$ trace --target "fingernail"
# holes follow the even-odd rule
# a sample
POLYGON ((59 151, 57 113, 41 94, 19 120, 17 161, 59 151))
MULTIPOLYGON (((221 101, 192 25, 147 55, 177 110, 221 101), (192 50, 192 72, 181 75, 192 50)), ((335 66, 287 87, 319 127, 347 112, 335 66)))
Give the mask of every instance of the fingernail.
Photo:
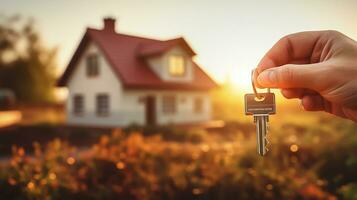
POLYGON ((273 70, 266 70, 264 71, 259 74, 257 79, 259 84, 263 86, 268 86, 266 87, 270 86, 275 85, 276 81, 277 83, 277 79, 276 72, 273 70))

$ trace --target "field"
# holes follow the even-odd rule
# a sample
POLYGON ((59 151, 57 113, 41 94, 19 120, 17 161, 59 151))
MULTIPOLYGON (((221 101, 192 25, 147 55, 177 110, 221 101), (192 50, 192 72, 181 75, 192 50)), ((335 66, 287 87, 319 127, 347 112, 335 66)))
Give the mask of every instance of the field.
POLYGON ((251 118, 243 115, 241 95, 223 90, 214 94, 214 108, 215 118, 225 120, 225 126, 219 129, 183 128, 173 126, 161 127, 141 127, 133 126, 120 129, 73 129, 60 125, 61 121, 49 123, 26 123, 12 130, 3 130, 1 136, 5 139, 1 143, 3 157, 1 162, 0 177, 0 195, 2 199, 162 199, 324 199, 357 199, 357 125, 350 121, 319 113, 307 113, 301 110, 296 101, 286 104, 285 100, 279 99, 277 115, 271 117, 269 139, 271 143, 268 154, 264 157, 257 156, 255 146, 255 128, 251 118), (26 137, 26 130, 31 136, 26 137), (11 133, 17 136, 11 138, 11 133))

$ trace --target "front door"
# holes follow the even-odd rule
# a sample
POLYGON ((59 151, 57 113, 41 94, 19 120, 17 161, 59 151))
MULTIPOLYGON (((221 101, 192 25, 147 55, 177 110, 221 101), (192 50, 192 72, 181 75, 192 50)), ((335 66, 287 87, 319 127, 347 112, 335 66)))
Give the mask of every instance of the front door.
POLYGON ((147 96, 146 99, 146 103, 145 101, 146 107, 146 125, 155 125, 156 123, 156 106, 155 97, 153 96, 147 96))

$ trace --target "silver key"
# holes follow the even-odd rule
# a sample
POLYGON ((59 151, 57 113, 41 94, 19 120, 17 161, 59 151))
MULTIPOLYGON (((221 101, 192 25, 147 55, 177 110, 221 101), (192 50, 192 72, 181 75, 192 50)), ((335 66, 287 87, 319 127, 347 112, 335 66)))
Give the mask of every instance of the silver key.
POLYGON ((257 149, 258 154, 262 156, 264 156, 268 150, 267 147, 268 142, 267 137, 268 125, 269 119, 269 115, 274 114, 276 113, 275 97, 274 93, 273 93, 267 92, 269 93, 260 93, 259 99, 255 94, 246 94, 245 97, 245 114, 248 115, 253 115, 254 119, 254 123, 256 124, 257 149))
POLYGON ((254 121, 256 125, 256 129, 257 147, 257 151, 259 155, 264 156, 268 150, 267 145, 269 143, 267 137, 267 126, 269 115, 255 115, 254 117, 254 121))

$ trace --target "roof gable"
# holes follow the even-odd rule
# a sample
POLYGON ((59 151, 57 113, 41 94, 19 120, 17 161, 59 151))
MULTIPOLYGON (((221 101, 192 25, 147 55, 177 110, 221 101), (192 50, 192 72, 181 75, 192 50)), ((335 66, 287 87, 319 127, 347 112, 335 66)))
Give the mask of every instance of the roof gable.
POLYGON ((179 38, 166 41, 157 40, 132 36, 101 30, 92 29, 88 28, 78 47, 68 65, 63 75, 60 79, 58 83, 59 86, 65 86, 68 82, 71 75, 80 57, 90 41, 94 42, 101 50, 116 74, 123 84, 124 88, 131 89, 142 89, 146 88, 151 89, 172 89, 195 90, 206 90, 218 86, 197 64, 193 63, 193 78, 192 82, 181 82, 163 81, 153 72, 142 57, 145 56, 157 55, 167 51, 173 47, 179 45, 185 49, 192 57, 195 53, 183 38, 179 38))
POLYGON ((166 52, 172 48, 178 46, 182 47, 191 57, 197 55, 184 39, 180 37, 175 39, 159 42, 154 43, 150 44, 144 44, 140 45, 138 53, 139 56, 147 57, 148 56, 155 56, 160 55, 165 52, 166 52))

